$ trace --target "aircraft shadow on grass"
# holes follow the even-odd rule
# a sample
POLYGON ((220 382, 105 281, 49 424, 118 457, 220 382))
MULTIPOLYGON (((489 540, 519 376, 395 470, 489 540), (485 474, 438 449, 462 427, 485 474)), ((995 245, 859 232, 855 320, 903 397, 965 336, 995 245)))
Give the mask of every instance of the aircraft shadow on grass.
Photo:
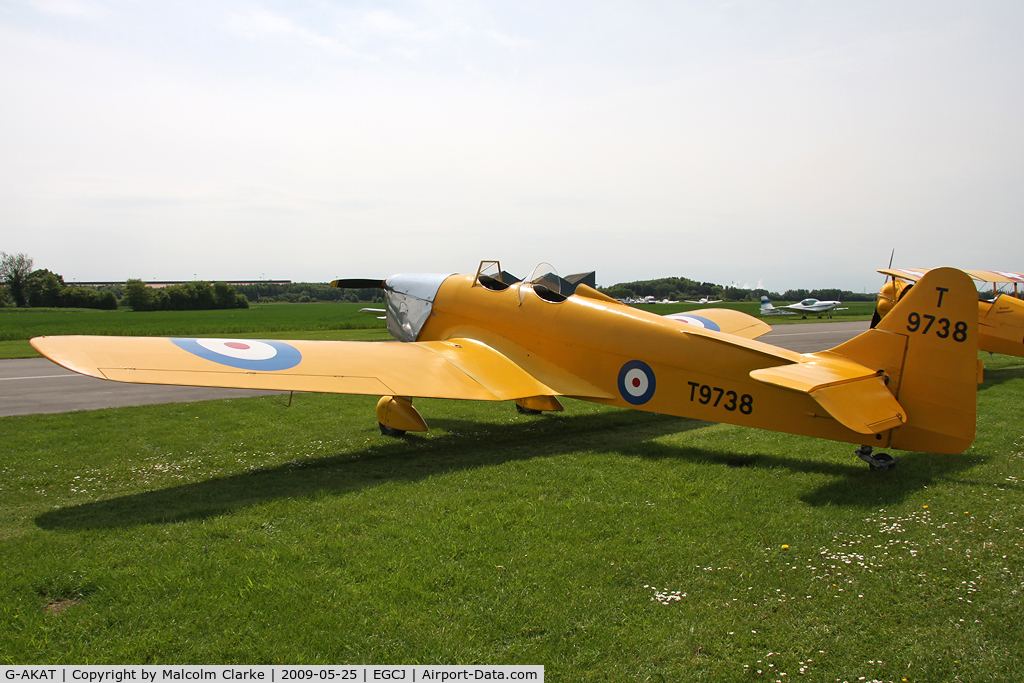
POLYGON ((986 368, 984 372, 984 383, 978 386, 979 392, 984 391, 1009 381, 1024 379, 1024 365, 1016 366, 993 369, 986 368))
POLYGON ((277 499, 306 497, 323 492, 342 494, 372 488, 388 481, 416 481, 439 474, 576 451, 615 452, 634 457, 657 459, 667 458, 734 467, 780 468, 835 477, 834 481, 801 498, 810 505, 837 504, 869 507, 895 502, 937 479, 974 466, 985 459, 974 456, 950 456, 907 453, 898 470, 888 473, 868 472, 851 453, 849 462, 827 462, 764 454, 738 454, 657 443, 654 439, 707 426, 708 422, 650 413, 623 411, 596 415, 561 416, 556 414, 510 424, 495 424, 453 419, 434 419, 433 425, 447 432, 446 436, 428 439, 415 434, 383 445, 376 443, 364 450, 257 469, 238 474, 51 510, 35 518, 38 527, 49 530, 121 528, 208 518, 277 499))
MULTIPOLYGON (((824 475, 832 478, 830 482, 800 496, 800 500, 814 507, 833 505, 870 509, 902 502, 911 494, 939 480, 952 480, 952 475, 974 467, 987 461, 987 457, 975 455, 949 455, 922 453, 900 453, 900 465, 891 472, 876 472, 864 469, 853 454, 853 444, 850 445, 850 457, 848 462, 802 459, 795 456, 760 454, 731 454, 656 443, 645 443, 635 455, 648 458, 676 458, 723 465, 736 468, 745 467, 772 469, 778 468, 800 473, 824 475)), ((834 446, 828 442, 821 441, 824 447, 834 446)), ((619 449, 624 453, 630 453, 629 449, 619 449)))

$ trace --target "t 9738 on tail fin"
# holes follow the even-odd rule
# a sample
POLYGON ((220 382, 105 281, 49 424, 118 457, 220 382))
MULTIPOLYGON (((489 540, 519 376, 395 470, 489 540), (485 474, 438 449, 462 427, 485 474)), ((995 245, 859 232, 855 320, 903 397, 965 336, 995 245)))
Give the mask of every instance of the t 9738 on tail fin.
MULTIPOLYGON (((978 289, 977 309, 979 350, 1024 357, 1024 303, 1021 299, 1020 287, 1024 284, 1024 273, 1001 271, 964 270, 974 280, 978 289)), ((872 326, 877 325, 890 311, 894 303, 911 290, 916 282, 930 271, 926 269, 895 269, 889 268, 878 271, 892 278, 886 282, 879 293, 872 326)))
POLYGON ((563 396, 629 408, 856 443, 859 455, 877 469, 889 468, 896 460, 872 452, 876 446, 957 454, 973 440, 977 373, 976 293, 968 276, 952 268, 930 271, 879 326, 832 350, 803 355, 757 341, 770 327, 751 316, 725 309, 704 309, 671 318, 632 308, 581 284, 569 296, 560 292, 558 276, 540 266, 526 281, 512 281, 497 262, 483 262, 475 275, 396 275, 383 280, 337 281, 375 284, 385 291, 388 329, 403 343, 190 339, 68 336, 35 338, 31 343, 42 354, 72 370, 101 378, 130 382, 380 395, 376 417, 384 434, 427 430, 427 423, 412 404, 413 397, 513 401, 524 412, 562 410, 558 398, 563 396))

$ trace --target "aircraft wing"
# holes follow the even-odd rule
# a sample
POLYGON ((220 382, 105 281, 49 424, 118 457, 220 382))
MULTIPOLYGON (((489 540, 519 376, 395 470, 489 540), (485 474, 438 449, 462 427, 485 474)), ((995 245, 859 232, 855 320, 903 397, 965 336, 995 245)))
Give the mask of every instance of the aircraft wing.
POLYGON ((904 269, 898 269, 888 268, 878 270, 879 273, 885 275, 915 282, 917 281, 927 273, 929 269, 914 269, 910 268, 904 269))
POLYGON ((700 309, 687 312, 669 314, 662 317, 675 320, 683 324, 705 329, 709 329, 749 339, 754 339, 772 330, 769 325, 754 317, 741 312, 729 309, 715 308, 713 309, 700 309))
POLYGON ((507 357, 480 342, 467 339, 425 342, 300 341, 91 336, 52 336, 32 338, 31 345, 45 357, 73 371, 98 378, 134 383, 220 387, 353 394, 485 400, 505 400, 535 396, 566 395, 599 398, 613 398, 607 393, 568 373, 548 373, 544 383, 507 357))
MULTIPOLYGON (((1009 283, 1024 284, 1024 273, 1005 271, 964 270, 971 278, 978 282, 1009 283)), ((919 280, 930 269, 896 269, 891 268, 878 270, 881 274, 913 281, 919 280)))

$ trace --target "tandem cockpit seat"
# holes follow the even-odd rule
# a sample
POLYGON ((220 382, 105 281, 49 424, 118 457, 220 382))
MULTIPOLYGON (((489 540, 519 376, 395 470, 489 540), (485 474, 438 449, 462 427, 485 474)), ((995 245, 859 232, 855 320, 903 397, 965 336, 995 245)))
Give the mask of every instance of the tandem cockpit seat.
POLYGON ((540 299, 553 303, 559 303, 567 300, 567 295, 563 294, 562 280, 552 266, 546 263, 541 263, 534 269, 529 278, 522 280, 502 270, 498 261, 481 261, 476 277, 476 283, 485 288, 492 291, 503 291, 518 283, 527 283, 528 287, 520 286, 520 301, 524 298, 531 289, 540 299))

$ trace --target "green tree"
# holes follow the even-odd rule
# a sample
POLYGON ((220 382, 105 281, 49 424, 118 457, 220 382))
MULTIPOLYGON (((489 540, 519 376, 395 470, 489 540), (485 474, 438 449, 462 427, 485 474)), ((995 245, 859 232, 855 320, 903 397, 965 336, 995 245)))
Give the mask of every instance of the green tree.
POLYGON ((56 307, 61 306, 61 295, 66 286, 63 277, 46 269, 40 269, 32 272, 26 279, 24 291, 30 307, 56 307))
POLYGON ((153 290, 146 285, 141 279, 129 279, 126 283, 124 291, 124 299, 134 311, 144 311, 153 310, 153 290))
POLYGON ((26 280, 32 271, 33 259, 23 253, 11 254, 0 252, 0 281, 6 284, 9 294, 13 299, 17 307, 26 307, 28 303, 25 291, 26 280))

